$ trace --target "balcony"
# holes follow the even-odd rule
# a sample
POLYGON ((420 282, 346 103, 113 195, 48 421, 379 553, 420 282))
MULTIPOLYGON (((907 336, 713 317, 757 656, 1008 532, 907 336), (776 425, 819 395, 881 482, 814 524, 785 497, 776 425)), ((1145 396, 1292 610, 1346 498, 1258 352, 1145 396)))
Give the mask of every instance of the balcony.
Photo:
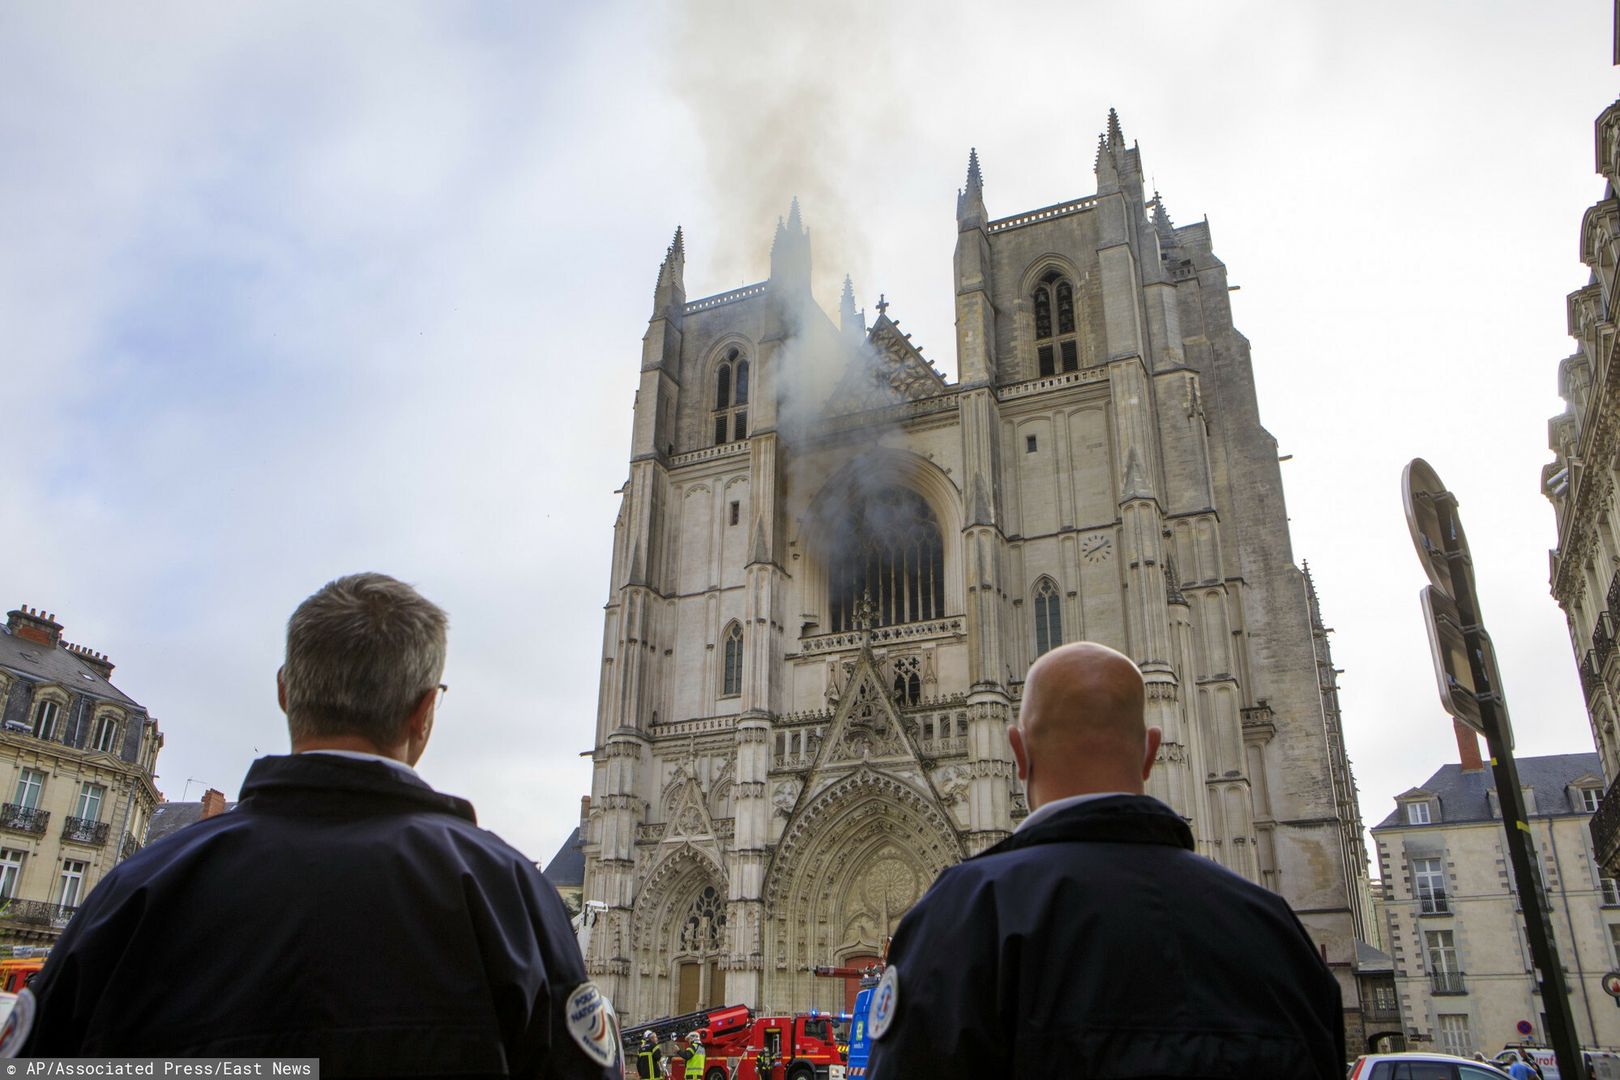
POLYGON ((1620 621, 1620 570, 1617 570, 1607 591, 1607 607, 1611 616, 1615 621, 1620 621))
POLYGON ((1615 644, 1615 621, 1606 609, 1599 614, 1592 635, 1592 650, 1595 657, 1595 668, 1601 673, 1605 664, 1613 652, 1615 644))
POLYGON ((12 898, 0 902, 0 919, 39 927, 47 927, 57 930, 63 929, 78 909, 47 902, 12 898))
POLYGON ((1579 664, 1579 668, 1584 695, 1588 703, 1589 710, 1591 701, 1603 684, 1599 663, 1594 650, 1589 650, 1579 664))
POLYGON ((133 835, 127 835, 124 840, 121 846, 120 859, 127 859, 140 850, 141 844, 137 841, 133 835))
POLYGON ((0 828, 13 831, 40 834, 45 832, 50 816, 49 812, 36 808, 7 803, 0 806, 0 828))
POLYGON ((65 840, 98 847, 106 844, 110 828, 110 823, 74 817, 66 817, 61 837, 65 840))
POLYGON ((1611 877, 1620 877, 1620 791, 1616 791, 1620 784, 1611 784, 1589 822, 1589 827, 1593 841, 1593 853, 1603 870, 1604 875, 1611 877))
POLYGON ((1463 973, 1459 971, 1431 971, 1430 975, 1431 987, 1431 992, 1436 995, 1457 995, 1466 993, 1463 973))

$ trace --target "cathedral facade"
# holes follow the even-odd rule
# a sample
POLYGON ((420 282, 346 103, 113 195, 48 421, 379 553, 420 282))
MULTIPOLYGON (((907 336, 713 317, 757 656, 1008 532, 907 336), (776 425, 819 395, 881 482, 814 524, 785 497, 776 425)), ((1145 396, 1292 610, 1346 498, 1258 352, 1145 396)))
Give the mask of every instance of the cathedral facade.
POLYGON ((636 395, 631 463, 614 536, 590 796, 582 825, 586 900, 601 905, 586 962, 627 1023, 732 1001, 778 1010, 843 1009, 849 988, 808 972, 815 965, 860 966, 879 956, 899 919, 942 869, 1001 840, 1027 813, 1006 738, 1032 660, 1062 641, 1099 640, 1134 657, 1147 678, 1148 721, 1165 731, 1149 790, 1188 818, 1201 852, 1286 897, 1342 977, 1347 1009, 1357 1001, 1350 966, 1364 915, 1366 864, 1336 707, 1324 708, 1322 638, 1304 576, 1293 564, 1275 442, 1259 423, 1247 343, 1232 325, 1225 268, 1212 252, 1208 223, 1174 227, 1112 112, 1098 148, 1094 196, 992 220, 976 155, 958 199, 955 265, 958 381, 947 382, 881 307, 869 326, 847 286, 836 323, 810 300, 810 241, 796 205, 776 232, 768 281, 688 301, 679 231, 660 269, 636 395))

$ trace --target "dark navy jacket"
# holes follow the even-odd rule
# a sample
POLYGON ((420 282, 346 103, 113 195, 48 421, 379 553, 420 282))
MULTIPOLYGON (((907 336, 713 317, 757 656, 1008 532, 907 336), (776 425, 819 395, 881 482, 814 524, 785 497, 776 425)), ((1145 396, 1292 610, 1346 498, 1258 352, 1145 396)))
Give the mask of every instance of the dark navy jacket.
POLYGON ((1302 926, 1282 898, 1194 853, 1190 829, 1168 806, 1147 796, 1116 796, 1068 807, 1032 824, 978 856, 946 870, 899 925, 888 958, 897 980, 892 1026, 874 1042, 869 1076, 881 1080, 1017 1077, 1211 1077, 1340 1079, 1346 1068, 1340 989, 1302 926))
POLYGON ((476 825, 472 807, 378 762, 310 754, 261 758, 249 769, 237 808, 181 830, 128 859, 102 880, 70 923, 33 986, 40 1008, 23 1056, 318 1056, 323 1075, 495 1075, 602 1079, 619 1073, 593 1065, 569 1034, 562 1011, 567 994, 587 979, 566 910, 554 889, 522 854, 476 825))

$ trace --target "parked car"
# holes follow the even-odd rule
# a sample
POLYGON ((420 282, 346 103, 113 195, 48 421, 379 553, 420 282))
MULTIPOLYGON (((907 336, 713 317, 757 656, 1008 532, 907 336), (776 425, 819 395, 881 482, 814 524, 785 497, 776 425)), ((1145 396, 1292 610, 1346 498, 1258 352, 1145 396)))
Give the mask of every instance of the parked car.
POLYGON ((1421 1052, 1363 1055, 1354 1062, 1349 1073, 1349 1080, 1501 1080, 1509 1075, 1496 1065, 1445 1054, 1421 1052))

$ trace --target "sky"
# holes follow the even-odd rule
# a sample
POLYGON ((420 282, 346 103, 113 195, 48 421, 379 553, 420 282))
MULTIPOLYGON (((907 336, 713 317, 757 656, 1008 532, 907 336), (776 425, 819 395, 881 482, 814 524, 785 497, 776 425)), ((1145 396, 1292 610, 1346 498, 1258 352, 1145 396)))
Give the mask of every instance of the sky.
POLYGON ((626 478, 632 401, 657 268, 677 224, 684 228, 691 300, 764 278, 774 223, 797 194, 813 238, 817 297, 832 312, 846 272, 870 318, 880 293, 923 352, 954 378, 952 255, 956 190, 976 146, 994 218, 1092 194, 1095 142, 1113 106, 1176 224, 1207 219, 1232 283, 1236 326, 1251 340, 1262 419, 1280 443, 1296 559, 1309 560, 1342 674, 1344 727, 1369 826, 1457 751, 1437 696, 1417 596, 1424 579, 1401 516, 1401 467, 1422 455, 1459 497, 1522 755, 1592 749, 1568 632, 1546 585, 1554 515, 1539 489, 1560 360, 1571 352, 1564 297, 1588 280, 1577 251, 1580 216, 1603 192, 1594 168, 1593 121, 1620 89, 1611 57, 1613 6, 1604 2, 1124 3, 696 3, 17 3, 0 6, 0 404, 6 478, 0 494, 0 603, 54 611, 68 638, 110 655, 116 683, 162 723, 159 787, 171 800, 236 790, 251 760, 287 746, 273 691, 286 617, 307 594, 341 573, 375 568, 412 582, 451 614, 448 694, 421 770, 437 787, 473 798, 483 824, 546 861, 576 823, 589 767, 616 490, 626 478))

